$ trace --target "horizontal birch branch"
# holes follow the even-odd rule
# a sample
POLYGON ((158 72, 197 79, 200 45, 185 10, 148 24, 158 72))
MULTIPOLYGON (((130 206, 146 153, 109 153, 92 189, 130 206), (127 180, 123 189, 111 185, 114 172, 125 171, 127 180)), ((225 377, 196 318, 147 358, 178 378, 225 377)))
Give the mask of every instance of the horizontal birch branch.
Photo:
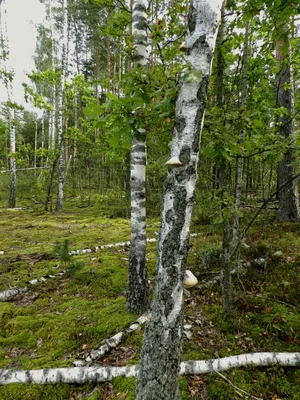
MULTIPOLYGON (((20 168, 13 170, 15 171, 25 171, 30 170, 45 169, 49 169, 49 167, 47 166, 43 167, 36 167, 20 168)), ((0 173, 9 173, 14 171, 12 170, 0 170, 0 173)))
MULTIPOLYGON (((109 381, 116 377, 136 377, 139 370, 139 364, 134 366, 112 367, 114 366, 100 367, 96 366, 88 367, 59 368, 35 370, 23 370, 18 371, 6 369, 0 369, 0 385, 4 385, 12 383, 56 384, 61 383, 70 383, 83 384, 87 382, 95 382, 99 383, 109 381)), ((268 366, 276 364, 286 367, 293 367, 300 366, 300 353, 292 353, 284 352, 280 353, 270 352, 263 352, 261 353, 252 353, 233 356, 217 359, 212 359, 196 361, 186 361, 181 363, 179 375, 197 375, 224 371, 233 368, 243 367, 248 365, 257 366, 268 366)))

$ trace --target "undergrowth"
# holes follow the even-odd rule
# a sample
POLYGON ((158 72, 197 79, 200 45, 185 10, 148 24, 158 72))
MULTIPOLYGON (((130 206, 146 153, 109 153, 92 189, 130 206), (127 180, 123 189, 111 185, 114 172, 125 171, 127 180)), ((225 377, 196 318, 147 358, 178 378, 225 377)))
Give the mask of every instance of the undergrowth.
MULTIPOLYGON (((105 339, 124 329, 138 317, 126 312, 125 300, 127 279, 128 247, 116 247, 70 257, 69 250, 82 249, 129 240, 130 232, 128 220, 99 217, 96 207, 89 207, 83 210, 71 210, 59 213, 49 213, 25 210, 19 211, 0 211, 0 227, 1 273, 0 290, 6 290, 12 287, 28 287, 28 291, 7 302, 0 303, 0 368, 31 369, 71 366, 73 361, 84 358, 105 339), (27 284, 30 280, 62 271, 66 274, 33 285, 27 284)), ((250 262, 251 267, 246 267, 233 279, 234 295, 234 307, 232 317, 226 322, 223 318, 221 284, 212 285, 205 289, 192 289, 185 300, 185 323, 192 326, 192 337, 183 340, 183 359, 208 359, 249 352, 270 351, 300 351, 300 234, 299 224, 277 224, 276 229, 262 231, 260 225, 251 229, 247 237, 248 246, 243 249, 241 257, 244 263, 250 262), (256 260, 265 256, 265 265, 258 265, 256 260)), ((272 366, 268 368, 243 368, 227 371, 222 376, 215 374, 196 377, 180 377, 180 386, 183 399, 237 399, 237 387, 242 389, 254 396, 270 400, 300 400, 300 373, 298 369, 272 366)), ((49 399, 134 399, 135 380, 119 378, 102 385, 24 385, 16 384, 0 387, 0 400, 49 399)), ((194 224, 193 228, 199 235, 193 238, 188 260, 189 267, 197 276, 200 282, 213 278, 220 270, 221 235, 216 228, 212 233, 208 225, 198 233, 198 225, 194 224), (214 255, 203 269, 202 258, 207 252, 214 255)), ((122 344, 101 359, 101 365, 124 365, 138 363, 143 331, 138 331, 126 336, 122 344)), ((147 245, 147 262, 151 283, 155 272, 155 243, 147 245)), ((159 227, 159 220, 150 220, 148 224, 148 237, 155 237, 159 227)))

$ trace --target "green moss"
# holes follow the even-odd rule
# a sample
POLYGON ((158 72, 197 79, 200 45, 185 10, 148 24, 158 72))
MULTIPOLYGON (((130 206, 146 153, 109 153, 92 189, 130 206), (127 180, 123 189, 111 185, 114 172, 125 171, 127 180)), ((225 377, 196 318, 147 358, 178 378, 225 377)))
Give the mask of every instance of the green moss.
MULTIPOLYGON (((285 369, 276 366, 265 369, 247 368, 236 369, 224 374, 235 386, 244 390, 251 395, 265 399, 278 397, 293 400, 300 400, 300 383, 299 379, 300 375, 299 370, 293 369, 285 369)), ((226 400, 234 398, 235 394, 234 389, 218 376, 213 374, 208 376, 207 390, 211 399, 226 400)))
POLYGON ((119 399, 121 394, 125 394, 125 399, 128 400, 135 400, 136 383, 136 379, 134 378, 128 378, 116 377, 118 378, 114 378, 112 382, 115 390, 117 393, 115 397, 112 398, 115 400, 119 399))
POLYGON ((82 394, 83 398, 91 400, 98 400, 102 399, 101 393, 101 389, 97 390, 93 390, 93 384, 79 385, 81 386, 75 385, 60 384, 54 385, 38 385, 32 384, 28 385, 24 384, 10 384, 5 386, 0 387, 0 396, 1 400, 64 400, 73 398, 77 398, 77 394, 82 394), (92 392, 91 397, 87 394, 92 392))
POLYGON ((182 377, 179 377, 179 386, 181 397, 182 400, 190 400, 190 395, 188 389, 188 378, 184 376, 180 376, 182 377))

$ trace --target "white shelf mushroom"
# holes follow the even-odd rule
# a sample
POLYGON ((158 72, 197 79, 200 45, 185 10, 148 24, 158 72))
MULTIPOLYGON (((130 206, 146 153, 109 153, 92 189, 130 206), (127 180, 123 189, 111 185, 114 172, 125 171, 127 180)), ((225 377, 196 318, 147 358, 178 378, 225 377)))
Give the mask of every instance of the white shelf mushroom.
POLYGON ((186 288, 190 288, 196 285, 197 285, 198 281, 194 274, 189 270, 186 270, 185 273, 183 283, 186 288))
POLYGON ((166 163, 166 165, 170 166, 171 167, 178 167, 182 165, 182 164, 178 157, 173 157, 169 159, 166 163))

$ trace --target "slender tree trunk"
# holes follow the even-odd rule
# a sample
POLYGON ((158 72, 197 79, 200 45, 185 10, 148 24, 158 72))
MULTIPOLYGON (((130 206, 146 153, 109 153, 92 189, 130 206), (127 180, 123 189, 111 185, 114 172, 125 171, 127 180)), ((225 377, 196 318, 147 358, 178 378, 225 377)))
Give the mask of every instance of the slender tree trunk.
MULTIPOLYGON (((7 24, 5 19, 2 15, 2 8, 5 7, 5 2, 1 0, 0 3, 0 42, 2 49, 3 79, 7 94, 7 100, 9 132, 10 140, 10 151, 11 155, 8 163, 10 171, 10 188, 8 204, 8 208, 15 208, 16 202, 16 160, 15 156, 16 150, 16 141, 15 118, 15 111, 11 104, 13 96, 12 91, 12 83, 9 75, 14 71, 10 71, 7 65, 9 61, 9 47, 7 29, 7 24)), ((4 10, 4 15, 6 15, 7 10, 4 10)))
POLYGON ((223 1, 192 0, 189 9, 186 45, 186 59, 190 66, 189 71, 183 82, 176 104, 175 121, 173 136, 171 158, 168 162, 169 170, 164 189, 160 234, 157 250, 156 283, 152 308, 152 318, 146 328, 141 354, 141 368, 137 380, 137 400, 172 400, 180 398, 178 386, 178 377, 181 354, 181 347, 183 316, 183 280, 185 272, 189 237, 189 229, 195 194, 196 175, 200 143, 200 137, 203 124, 211 66, 223 1))
MULTIPOLYGON (((236 178, 235 201, 235 213, 233 221, 233 242, 237 243, 239 239, 239 221, 240 219, 238 214, 240 206, 242 190, 243 169, 243 165, 242 150, 244 144, 245 138, 245 131, 241 129, 239 141, 240 151, 237 157, 236 170, 236 178)), ((240 104, 241 104, 241 109, 245 108, 246 104, 247 90, 247 80, 248 58, 248 53, 249 31, 249 20, 246 23, 245 33, 243 63, 243 71, 242 84, 240 104)))
MULTIPOLYGON (((50 152, 54 150, 56 141, 56 100, 57 94, 56 85, 56 81, 54 81, 52 85, 51 91, 52 103, 52 109, 50 110, 49 125, 49 137, 48 148, 50 152)), ((54 28, 53 27, 52 14, 51 7, 51 3, 49 3, 49 17, 51 25, 51 65, 52 71, 55 71, 56 65, 55 58, 56 48, 55 41, 53 33, 54 28)))
POLYGON ((10 113, 9 130, 10 128, 10 150, 11 154, 10 161, 10 190, 8 206, 10 208, 15 208, 16 204, 16 160, 15 156, 16 150, 16 136, 15 125, 14 121, 15 115, 14 109, 11 109, 9 113, 10 113))
POLYGON ((58 161, 58 184, 57 197, 56 210, 61 210, 63 207, 64 195, 65 173, 65 154, 64 131, 64 89, 67 66, 67 53, 68 31, 67 4, 67 0, 63 0, 62 3, 63 25, 62 49, 61 58, 61 73, 59 89, 58 104, 58 148, 60 153, 58 161))
MULTIPOLYGON (((107 93, 110 93, 111 75, 111 41, 110 34, 108 34, 107 41, 107 93)), ((110 10, 108 7, 107 12, 107 25, 109 25, 110 21, 110 10)))
MULTIPOLYGON (((37 150, 37 141, 38 129, 37 114, 36 117, 35 124, 35 128, 34 145, 34 168, 38 167, 37 166, 37 154, 36 156, 37 150)), ((36 175, 36 172, 35 173, 36 175)))
POLYGON ((79 124, 78 123, 78 98, 77 89, 75 88, 74 107, 74 124, 75 132, 73 146, 73 160, 72 158, 73 167, 74 169, 74 164, 77 157, 77 132, 79 124))
MULTIPOLYGON (((131 163, 130 190, 131 188, 131 239, 129 260, 128 275, 127 310, 133 313, 142 313, 147 310, 149 304, 148 295, 148 280, 146 268, 146 132, 143 128, 139 128, 137 132, 132 132, 131 163)), ((148 64, 147 55, 147 32, 146 28, 148 0, 134 0, 132 17, 133 25, 134 46, 135 58, 139 67, 142 67, 148 64)))
MULTIPOLYGON (((288 34, 289 28, 288 24, 282 24, 279 29, 280 39, 276 40, 276 56, 279 68, 279 71, 276 76, 277 96, 277 106, 282 107, 286 109, 286 113, 280 117, 278 121, 280 125, 280 137, 288 144, 282 160, 278 163, 278 188, 285 182, 291 179, 291 177, 296 175, 296 160, 294 152, 295 151, 293 142, 294 134, 294 118, 293 120, 294 105, 293 78, 291 60, 291 51, 290 42, 288 34)), ((285 187, 278 193, 279 209, 277 217, 279 221, 298 221, 300 218, 300 213, 298 189, 298 182, 295 180, 285 187)))
MULTIPOLYGON (((133 20, 133 18, 132 17, 132 22, 130 23, 129 30, 129 49, 131 52, 132 48, 133 30, 132 26, 133 20)), ((130 53, 128 60, 128 72, 131 72, 132 68, 132 56, 130 53)), ((133 10, 133 0, 129 0, 129 8, 132 13, 133 10)))
MULTIPOLYGON (((42 151, 44 150, 45 146, 45 116, 44 111, 42 115, 42 120, 41 122, 42 126, 42 130, 41 145, 42 151)), ((41 163, 42 168, 44 165, 44 159, 43 154, 42 152, 41 163)))
MULTIPOLYGON (((229 317, 231 313, 232 297, 231 270, 230 249, 230 238, 231 238, 228 218, 224 217, 224 210, 226 206, 224 203, 224 194, 227 181, 226 161, 223 159, 217 164, 215 164, 215 175, 216 181, 215 188, 219 190, 219 194, 222 200, 222 212, 223 216, 222 231, 222 257, 223 279, 223 303, 224 317, 225 319, 229 317)), ((225 5, 224 3, 221 12, 221 22, 217 38, 217 74, 216 89, 217 104, 220 109, 223 109, 223 99, 224 77, 225 62, 223 52, 222 45, 224 38, 224 26, 225 22, 224 18, 225 10, 225 5)))

